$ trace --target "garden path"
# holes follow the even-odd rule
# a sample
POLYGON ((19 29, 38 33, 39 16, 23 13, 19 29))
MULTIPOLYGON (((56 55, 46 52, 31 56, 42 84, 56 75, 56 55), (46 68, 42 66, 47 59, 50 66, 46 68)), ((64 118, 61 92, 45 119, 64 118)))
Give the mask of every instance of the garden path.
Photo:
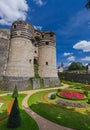
MULTIPOLYGON (((22 104, 24 110, 33 118, 34 118, 34 119, 37 123, 39 127, 39 130, 75 130, 70 128, 69 128, 59 125, 44 118, 39 115, 33 111, 32 111, 28 105, 28 103, 27 103, 30 96, 35 93, 41 91, 48 90, 52 90, 56 89, 56 88, 49 88, 45 89, 41 89, 35 90, 23 91, 19 93, 26 94, 28 95, 23 99, 22 104)), ((69 86, 65 84, 61 87, 57 87, 58 90, 58 88, 63 89, 68 87, 69 86)), ((0 96, 5 96, 8 94, 0 94, 0 96)))
MULTIPOLYGON (((28 100, 31 95, 37 92, 45 90, 53 90, 57 88, 46 88, 48 89, 44 89, 34 90, 21 92, 25 94, 26 92, 27 96, 23 99, 22 105, 25 111, 33 118, 34 118, 34 119, 37 123, 39 127, 39 130, 72 130, 74 129, 63 127, 65 126, 61 126, 46 119, 38 115, 38 114, 31 110, 27 103, 28 100)), ((64 85, 63 87, 56 87, 61 89, 62 88, 63 89, 69 86, 65 84, 64 85)))

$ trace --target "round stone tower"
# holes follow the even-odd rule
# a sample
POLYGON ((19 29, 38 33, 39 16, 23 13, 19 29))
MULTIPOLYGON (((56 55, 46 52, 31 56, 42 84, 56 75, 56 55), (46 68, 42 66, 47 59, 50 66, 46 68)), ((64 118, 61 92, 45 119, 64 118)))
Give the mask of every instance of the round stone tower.
POLYGON ((47 78, 55 78, 59 77, 57 76, 56 61, 56 40, 55 35, 54 33, 49 31, 46 31, 42 33, 42 40, 40 40, 39 44, 39 48, 38 52, 39 56, 39 69, 38 74, 39 72, 40 77, 47 78))
MULTIPOLYGON (((25 80, 26 81, 31 77, 34 77, 34 73, 33 58, 34 57, 33 50, 33 43, 32 45, 33 40, 34 30, 33 26, 23 21, 17 21, 12 24, 11 33, 11 40, 9 50, 9 54, 7 66, 6 70, 5 77, 4 79, 9 82, 7 83, 10 84, 10 86, 11 88, 11 83, 12 83, 12 87, 16 86, 15 85, 21 89, 27 87, 28 87, 28 83, 27 82, 25 84, 25 80), (21 85, 20 83, 21 80, 21 85)), ((9 87, 8 85, 7 85, 8 89, 9 87)))

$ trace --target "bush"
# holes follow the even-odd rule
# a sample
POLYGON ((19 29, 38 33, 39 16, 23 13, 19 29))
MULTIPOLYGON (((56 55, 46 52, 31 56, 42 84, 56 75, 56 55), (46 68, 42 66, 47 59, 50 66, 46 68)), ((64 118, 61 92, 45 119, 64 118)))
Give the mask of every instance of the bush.
POLYGON ((15 86, 12 96, 14 98, 18 97, 18 90, 16 86, 15 86))
POLYGON ((90 100, 89 98, 87 103, 90 104, 90 100))
POLYGON ((18 101, 16 96, 15 99, 10 113, 7 124, 7 128, 13 128, 11 129, 19 127, 21 124, 21 118, 19 110, 18 101))
POLYGON ((56 98, 56 94, 52 94, 50 98, 51 99, 55 99, 56 98))
POLYGON ((62 89, 58 89, 57 92, 60 92, 61 90, 62 89))
POLYGON ((88 97, 88 91, 86 89, 84 92, 84 95, 88 97))

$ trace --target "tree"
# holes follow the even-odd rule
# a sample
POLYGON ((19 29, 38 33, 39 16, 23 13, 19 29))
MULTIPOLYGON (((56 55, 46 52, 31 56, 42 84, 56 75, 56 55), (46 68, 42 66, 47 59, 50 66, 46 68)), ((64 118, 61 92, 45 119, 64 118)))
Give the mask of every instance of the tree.
POLYGON ((80 62, 72 62, 68 69, 68 70, 72 71, 77 70, 85 70, 85 66, 82 66, 84 65, 80 62))
POLYGON ((87 9, 90 9, 90 0, 88 0, 88 1, 85 6, 87 9))
POLYGON ((10 128, 16 128, 20 126, 21 124, 21 118, 19 110, 18 101, 16 96, 12 107, 11 112, 8 119, 7 127, 10 128))
POLYGON ((12 96, 14 98, 18 97, 18 90, 16 86, 15 86, 12 96))

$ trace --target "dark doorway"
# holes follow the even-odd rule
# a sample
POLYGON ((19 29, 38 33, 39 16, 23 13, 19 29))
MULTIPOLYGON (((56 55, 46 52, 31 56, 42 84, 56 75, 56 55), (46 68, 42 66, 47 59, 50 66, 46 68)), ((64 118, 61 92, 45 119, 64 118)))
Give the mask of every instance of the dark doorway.
POLYGON ((38 64, 37 59, 34 58, 34 64, 38 64))

